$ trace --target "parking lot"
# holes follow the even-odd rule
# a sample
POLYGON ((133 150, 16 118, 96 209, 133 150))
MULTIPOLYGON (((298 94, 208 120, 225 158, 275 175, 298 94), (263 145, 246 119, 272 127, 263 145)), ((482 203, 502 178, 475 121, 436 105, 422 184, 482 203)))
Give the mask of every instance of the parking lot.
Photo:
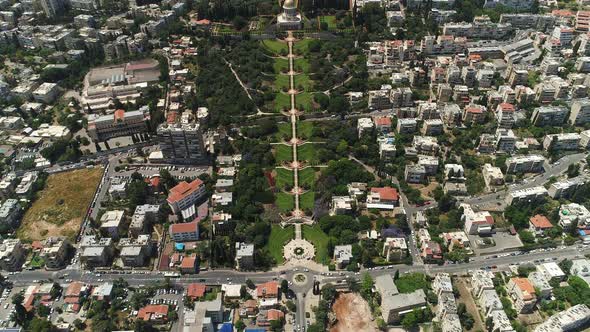
POLYGON ((13 295, 21 291, 24 291, 24 288, 11 288, 11 286, 7 286, 3 291, 0 297, 0 326, 2 327, 13 326, 9 323, 11 315, 14 310, 14 306, 12 303, 12 299, 13 295))
POLYGON ((200 167, 166 166, 126 166, 119 171, 112 174, 112 178, 116 178, 129 179, 134 172, 138 172, 140 174, 144 177, 149 177, 160 174, 161 170, 165 169, 174 177, 181 180, 193 179, 204 173, 211 174, 211 168, 204 166, 200 167))

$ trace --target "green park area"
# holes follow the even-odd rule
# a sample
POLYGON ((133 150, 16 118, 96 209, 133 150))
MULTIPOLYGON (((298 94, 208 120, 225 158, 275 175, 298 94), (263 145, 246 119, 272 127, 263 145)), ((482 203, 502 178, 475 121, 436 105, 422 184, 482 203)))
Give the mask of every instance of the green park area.
POLYGON ((275 73, 275 74, 279 74, 283 72, 288 72, 289 68, 289 63, 288 59, 284 58, 274 58, 273 68, 275 73))
POLYGON ((336 16, 331 15, 329 16, 322 16, 318 19, 320 20, 320 24, 324 23, 327 24, 327 28, 331 30, 333 29, 337 29, 337 20, 336 16))
POLYGON ((272 225, 271 232, 267 243, 266 248, 270 253, 278 265, 283 264, 284 262, 283 252, 283 248, 288 242, 294 238, 294 230, 293 226, 289 226, 284 228, 278 225, 272 225))
POLYGON ((419 289, 425 289, 429 287, 430 283, 425 275, 421 273, 412 273, 408 274, 404 274, 397 279, 396 278, 395 283, 400 293, 411 293, 419 289))
POLYGON ((315 201, 315 194, 312 190, 301 195, 300 196, 300 209, 305 211, 306 210, 313 210, 314 205, 315 201))
POLYGON ((290 76, 281 74, 279 74, 275 76, 275 79, 274 84, 276 92, 280 93, 280 91, 286 92, 289 90, 290 86, 290 76))
POLYGON ((306 161, 310 164, 315 165, 319 163, 319 159, 318 157, 316 148, 314 144, 308 143, 310 144, 304 144, 299 146, 298 149, 298 159, 301 161, 306 161))
POLYGON ((276 194, 276 198, 275 203, 280 212, 289 212, 293 210, 295 206, 294 196, 283 192, 280 192, 276 194))
POLYGON ((312 122, 301 122, 301 121, 297 123, 297 133, 300 138, 304 139, 308 139, 312 137, 313 133, 313 129, 314 127, 312 122))
POLYGON ((310 167, 298 171, 299 181, 299 185, 308 188, 312 189, 314 188, 315 180, 315 175, 316 173, 314 168, 310 167))
POLYGON ((314 40, 312 39, 303 39, 294 43, 293 47, 294 51, 294 53, 298 54, 302 54, 306 52, 308 50, 309 46, 309 44, 314 40))
POLYGON ((274 110, 277 112, 281 112, 282 110, 286 110, 288 111, 290 109, 291 105, 290 95, 281 92, 277 92, 275 95, 274 104, 274 110))
POLYGON ((296 95, 295 100, 295 104, 298 110, 306 112, 310 112, 314 110, 313 103, 313 92, 309 92, 305 91, 307 92, 301 92, 296 95))
POLYGON ((276 187, 279 188, 284 188, 287 186, 291 187, 295 184, 294 183, 293 171, 287 169, 281 168, 277 168, 275 169, 276 175, 276 187))
POLYGON ((280 144, 282 145, 276 145, 274 146, 275 154, 275 160, 277 164, 280 164, 284 162, 291 162, 293 159, 292 151, 292 147, 290 146, 284 145, 280 144))
POLYGON ((302 232, 303 238, 311 242, 314 246, 316 251, 315 254, 315 260, 319 263, 324 264, 328 264, 330 260, 328 253, 328 246, 329 236, 323 232, 318 224, 314 224, 313 226, 306 225, 302 226, 302 232))
POLYGON ((262 43, 265 48, 266 49, 270 52, 275 54, 278 55, 284 54, 284 55, 288 54, 288 45, 286 42, 275 40, 266 40, 262 41, 262 43))

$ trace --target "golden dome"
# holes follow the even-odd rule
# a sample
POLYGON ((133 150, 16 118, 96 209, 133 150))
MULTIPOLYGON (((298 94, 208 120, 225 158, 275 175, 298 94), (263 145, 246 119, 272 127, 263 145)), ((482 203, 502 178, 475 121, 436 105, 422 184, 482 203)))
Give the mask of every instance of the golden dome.
POLYGON ((283 8, 292 9, 292 8, 296 8, 296 5, 295 0, 285 0, 283 4, 283 8))

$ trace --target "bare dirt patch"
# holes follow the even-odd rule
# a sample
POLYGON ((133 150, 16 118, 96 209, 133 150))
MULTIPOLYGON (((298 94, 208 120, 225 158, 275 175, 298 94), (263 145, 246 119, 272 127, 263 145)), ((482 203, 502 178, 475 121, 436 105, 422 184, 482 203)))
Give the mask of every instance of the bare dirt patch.
POLYGON ((458 303, 464 303, 466 307, 467 312, 471 314, 475 321, 473 328, 469 331, 484 331, 484 325, 482 321, 476 304, 469 290, 468 285, 469 282, 464 278, 458 278, 454 280, 460 293, 460 297, 457 300, 458 303))
POLYGON ((103 173, 103 168, 95 168, 91 169, 83 169, 50 175, 47 180, 45 189, 38 193, 38 198, 27 211, 24 216, 21 225, 17 233, 19 238, 32 241, 44 239, 51 236, 64 236, 73 240, 77 233, 103 173))
POLYGON ((378 331, 376 324, 372 319, 372 315, 368 304, 360 295, 352 293, 348 293, 344 294, 340 294, 333 306, 332 309, 337 319, 337 323, 330 330, 330 332, 369 332, 378 331))

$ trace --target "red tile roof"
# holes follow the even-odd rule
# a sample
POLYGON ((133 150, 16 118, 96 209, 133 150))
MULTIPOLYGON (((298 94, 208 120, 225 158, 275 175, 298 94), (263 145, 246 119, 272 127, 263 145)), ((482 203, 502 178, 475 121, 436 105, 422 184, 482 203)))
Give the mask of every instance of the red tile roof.
POLYGON ((515 109, 513 104, 507 103, 502 103, 499 105, 503 112, 504 111, 514 111, 515 109))
POLYGON ((167 200, 170 203, 178 202, 180 200, 186 197, 191 194, 198 189, 203 185, 203 181, 199 179, 196 179, 190 183, 183 181, 174 187, 170 189, 170 191, 167 200))
POLYGON ((283 318, 284 318, 284 314, 282 311, 275 309, 271 309, 267 311, 267 320, 271 321, 275 320, 279 320, 283 318))
POLYGON ((399 195, 396 189, 391 187, 384 187, 382 188, 371 188, 371 192, 374 193, 378 193, 381 201, 395 201, 399 200, 399 195))
POLYGON ((174 224, 170 225, 169 232, 170 234, 183 233, 196 232, 198 228, 198 224, 200 224, 196 221, 192 221, 194 222, 182 223, 174 224))
POLYGON ((278 296, 279 286, 278 282, 274 281, 270 281, 265 283, 264 283, 257 286, 257 294, 259 298, 269 298, 276 297, 278 296))
POLYGON ((553 226, 546 216, 540 215, 536 215, 530 218, 530 222, 535 228, 546 229, 552 228, 553 226))
POLYGON ((197 257, 184 257, 180 265, 181 269, 193 269, 195 268, 196 258, 197 257))
POLYGON ((187 296, 194 299, 203 297, 205 295, 206 289, 206 285, 204 284, 196 283, 192 283, 188 285, 187 290, 187 296))
POLYGON ((125 110, 123 109, 117 109, 114 113, 114 121, 123 120, 125 115, 125 110))
POLYGON ((152 319, 152 315, 160 315, 166 317, 168 313, 168 306, 166 305, 147 305, 139 310, 137 317, 145 321, 150 321, 148 320, 152 319))
POLYGON ((377 117, 375 118, 375 122, 376 126, 391 126, 392 122, 391 118, 387 117, 383 116, 385 117, 377 117))
POLYGON ((65 297, 69 297, 72 296, 76 297, 80 295, 81 290, 84 285, 82 282, 72 282, 67 288, 65 293, 65 297))

